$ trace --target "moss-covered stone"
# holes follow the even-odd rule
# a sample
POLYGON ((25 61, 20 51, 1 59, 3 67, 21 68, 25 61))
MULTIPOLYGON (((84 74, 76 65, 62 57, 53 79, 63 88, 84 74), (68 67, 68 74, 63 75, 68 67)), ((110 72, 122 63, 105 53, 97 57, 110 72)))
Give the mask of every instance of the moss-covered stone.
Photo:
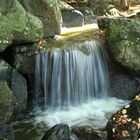
POLYGON ((135 71, 139 76, 140 74, 140 22, 135 20, 127 19, 123 18, 113 19, 109 19, 105 18, 98 21, 99 27, 102 29, 106 29, 106 38, 107 42, 110 47, 111 51, 112 51, 115 58, 119 63, 128 68, 131 70, 135 71))
POLYGON ((19 0, 21 4, 22 4, 26 11, 32 14, 33 15, 37 16, 43 23, 44 31, 46 36, 55 36, 53 35, 58 34, 60 33, 61 23, 61 13, 59 7, 58 1, 56 0, 19 0))
POLYGON ((5 48, 11 44, 13 40, 17 42, 33 42, 37 41, 43 37, 43 25, 41 21, 36 17, 26 12, 20 3, 16 0, 12 0, 10 3, 8 2, 10 6, 8 8, 6 4, 1 4, 6 7, 4 7, 0 6, 0 22, 0 52, 4 51, 5 48))
POLYGON ((11 116, 13 113, 14 105, 13 107, 14 103, 13 105, 14 101, 14 97, 13 95, 14 95, 12 91, 10 89, 6 83, 7 82, 0 82, 0 126, 8 121, 11 116))

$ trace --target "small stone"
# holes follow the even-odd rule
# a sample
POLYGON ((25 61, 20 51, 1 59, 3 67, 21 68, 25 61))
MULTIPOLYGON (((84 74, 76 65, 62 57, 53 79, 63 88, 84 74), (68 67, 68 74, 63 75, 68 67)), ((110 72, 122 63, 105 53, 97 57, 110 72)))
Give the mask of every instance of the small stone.
POLYGON ((133 124, 136 124, 136 121, 132 121, 133 124))
POLYGON ((129 122, 131 122, 133 120, 130 118, 126 120, 129 122))
POLYGON ((114 122, 116 120, 114 116, 113 119, 114 122))
POLYGON ((122 131, 122 133, 123 137, 127 137, 130 136, 129 132, 126 130, 122 131))
POLYGON ((112 128, 112 132, 115 133, 116 129, 114 128, 112 128))
POLYGON ((126 119, 122 119, 121 122, 121 124, 127 124, 128 123, 126 119))
POLYGON ((140 96, 138 95, 136 95, 135 98, 136 100, 140 100, 140 96))
POLYGON ((129 116, 127 115, 123 115, 123 118, 127 118, 129 116))
POLYGON ((131 106, 129 104, 125 106, 125 108, 129 108, 131 106))
POLYGON ((122 114, 126 114, 127 112, 126 108, 125 110, 124 108, 122 111, 122 114))

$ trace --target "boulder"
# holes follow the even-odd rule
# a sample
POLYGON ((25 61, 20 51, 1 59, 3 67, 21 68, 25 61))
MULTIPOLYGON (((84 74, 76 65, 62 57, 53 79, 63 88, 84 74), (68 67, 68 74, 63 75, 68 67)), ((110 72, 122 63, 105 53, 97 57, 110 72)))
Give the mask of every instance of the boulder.
POLYGON ((113 115, 110 119, 107 124, 107 128, 108 140, 138 140, 140 137, 140 95, 137 95, 133 100, 132 102, 131 102, 120 110, 113 115))
POLYGON ((70 27, 83 26, 84 24, 84 16, 83 15, 80 11, 73 9, 69 10, 61 10, 62 14, 63 24, 64 27, 70 27))
POLYGON ((51 1, 53 0, 19 0, 21 4, 22 4, 26 11, 33 15, 37 16, 43 23, 44 31, 44 32, 47 37, 52 36, 53 36, 60 33, 61 26, 62 22, 61 13, 59 7, 58 1, 57 0, 51 1))
POLYGON ((27 98, 27 87, 25 79, 14 69, 7 63, 4 60, 0 59, 0 81, 3 81, 7 83, 9 87, 12 91, 14 95, 15 98, 14 103, 14 113, 16 113, 22 111, 26 108, 27 98))
POLYGON ((79 140, 106 140, 106 132, 104 131, 97 130, 99 131, 95 130, 96 129, 92 126, 76 126, 72 128, 72 133, 74 133, 77 137, 79 140))
POLYGON ((98 25, 100 29, 106 30, 106 40, 117 62, 118 62, 125 67, 126 67, 127 70, 132 72, 134 75, 134 73, 138 75, 139 77, 140 73, 140 40, 140 22, 136 20, 123 18, 115 18, 117 19, 112 18, 112 19, 107 18, 103 18, 98 20, 98 25))
POLYGON ((47 131, 45 135, 43 136, 42 140, 70 140, 70 136, 69 127, 67 125, 63 124, 59 124, 57 125, 56 125, 47 131))
POLYGON ((2 4, 0 4, 0 42, 0 52, 4 51, 6 47, 10 45, 13 41, 16 42, 35 42, 39 40, 43 37, 43 25, 41 21, 36 17, 26 12, 20 3, 16 0, 11 0, 10 2, 6 0, 7 1, 2 2, 2 4))
POLYGON ((120 99, 127 100, 132 100, 136 94, 140 89, 140 78, 134 77, 130 77, 129 75, 125 74, 119 74, 115 73, 117 74, 110 74, 110 82, 111 96, 116 97, 120 99))
POLYGON ((80 26, 84 25, 84 18, 83 14, 79 11, 75 9, 74 8, 63 1, 59 1, 59 5, 62 15, 63 25, 61 26, 66 27, 73 27, 80 26))
POLYGON ((8 86, 6 82, 0 82, 0 127, 8 121, 9 121, 10 118, 13 114, 14 104, 14 95, 13 93, 8 86))

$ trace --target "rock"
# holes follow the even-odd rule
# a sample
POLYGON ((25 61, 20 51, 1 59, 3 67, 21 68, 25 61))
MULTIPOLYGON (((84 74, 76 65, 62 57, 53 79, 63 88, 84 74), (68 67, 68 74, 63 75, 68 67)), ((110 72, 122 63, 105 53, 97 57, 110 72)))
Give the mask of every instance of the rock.
POLYGON ((53 0, 19 0, 21 4, 22 4, 26 11, 33 15, 37 16, 43 23, 44 30, 45 34, 47 37, 50 36, 54 36, 55 34, 59 34, 60 32, 61 25, 62 23, 61 18, 62 20, 61 13, 59 7, 58 1, 57 0, 51 1, 53 0))
POLYGON ((110 119, 107 124, 107 128, 108 140, 138 140, 140 137, 140 95, 137 95, 132 102, 124 107, 113 115, 110 119))
POLYGON ((100 29, 106 29, 106 40, 117 62, 118 62, 125 67, 134 74, 134 71, 139 77, 140 73, 140 43, 139 39, 140 41, 139 35, 140 37, 140 25, 139 21, 135 20, 122 18, 111 19, 105 18, 103 18, 98 20, 98 25, 100 29))
POLYGON ((100 131, 100 133, 98 129, 98 131, 93 128, 95 127, 89 126, 76 126, 72 128, 72 132, 77 136, 79 140, 95 140, 93 139, 98 140, 106 140, 106 132, 100 131))
POLYGON ((13 92, 15 98, 14 103, 14 109, 15 113, 22 111, 26 108, 27 98, 27 87, 25 79, 14 69, 7 63, 4 60, 0 59, 0 81, 5 81, 8 85, 9 87, 13 92))
POLYGON ((110 96, 116 97, 120 99, 127 100, 132 100, 140 90, 140 77, 134 76, 133 76, 125 69, 124 68, 124 67, 117 63, 113 57, 112 53, 111 53, 109 48, 109 51, 107 47, 108 58, 108 62, 107 60, 108 64, 109 75, 110 87, 110 96))
POLYGON ((67 125, 63 124, 59 124, 57 125, 56 125, 47 131, 45 135, 43 136, 42 140, 70 140, 70 136, 69 127, 67 125))
POLYGON ((119 98, 124 100, 128 100, 133 99, 136 93, 138 93, 138 92, 140 89, 140 83, 139 79, 138 79, 134 77, 130 77, 129 75, 125 74, 117 74, 113 75, 110 75, 110 84, 111 92, 111 96, 119 98))
POLYGON ((84 18, 83 14, 79 11, 75 9, 74 8, 63 1, 59 1, 59 6, 62 14, 63 26, 66 27, 73 27, 80 26, 84 25, 84 18))
POLYGON ((26 109, 27 101, 27 85, 26 80, 20 75, 22 74, 20 74, 14 69, 12 70, 11 79, 11 88, 14 94, 15 100, 16 98, 16 104, 14 108, 14 111, 17 113, 25 109, 26 109))
POLYGON ((70 27, 83 26, 84 24, 84 19, 83 15, 80 11, 73 9, 71 10, 61 10, 62 14, 63 24, 64 27, 70 27))
POLYGON ((14 63, 13 64, 16 69, 22 73, 30 74, 35 72, 35 56, 38 51, 39 51, 38 46, 37 44, 33 43, 34 44, 19 45, 15 46, 13 50, 14 54, 14 61, 13 59, 14 63))
POLYGON ((11 0, 9 3, 7 0, 5 1, 4 1, 2 5, 0 5, 0 43, 0 52, 4 51, 6 47, 10 45, 13 41, 16 42, 34 42, 40 40, 43 36, 43 26, 41 21, 36 17, 26 12, 19 2, 16 0, 11 0))
POLYGON ((97 22, 96 16, 94 14, 93 9, 92 9, 89 7, 76 7, 76 9, 80 11, 83 15, 84 19, 84 24, 92 24, 97 22))
POLYGON ((0 82, 0 127, 8 121, 9 121, 10 118, 13 114, 14 104, 14 95, 13 93, 8 86, 6 82, 0 82))
POLYGON ((13 129, 9 124, 5 124, 1 126, 0 127, 0 140, 15 140, 15 137, 13 129))
POLYGON ((73 7, 61 0, 57 1, 59 2, 59 7, 61 11, 64 10, 70 10, 75 9, 73 7))

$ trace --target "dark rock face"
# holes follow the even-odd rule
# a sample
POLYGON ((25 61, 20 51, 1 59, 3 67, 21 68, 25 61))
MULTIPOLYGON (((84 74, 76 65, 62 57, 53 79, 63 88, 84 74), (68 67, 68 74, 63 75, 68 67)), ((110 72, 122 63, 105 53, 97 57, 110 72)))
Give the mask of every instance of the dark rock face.
POLYGON ((15 112, 19 112, 25 109, 26 108, 27 100, 27 84, 24 78, 14 69, 12 72, 11 79, 11 88, 14 94, 16 100, 16 104, 14 110, 15 108, 15 112))
POLYGON ((60 125, 56 125, 47 131, 45 135, 43 136, 42 140, 70 140, 70 136, 69 127, 68 126, 63 124, 58 124, 60 125))
POLYGON ((0 81, 5 82, 6 82, 9 87, 13 92, 13 95, 15 99, 14 102, 14 111, 19 112, 25 109, 26 108, 27 98, 27 87, 25 79, 14 69, 7 63, 4 60, 0 59, 0 81))
POLYGON ((34 44, 19 45, 14 47, 13 51, 14 53, 14 64, 13 64, 16 69, 22 73, 31 74, 29 73, 34 73, 35 71, 35 57, 36 53, 39 51, 39 46, 37 44, 33 43, 34 44))
POLYGON ((12 127, 8 124, 4 124, 6 125, 0 126, 0 140, 15 140, 14 132, 12 127))
POLYGON ((130 104, 127 105, 113 115, 108 122, 107 126, 108 140, 138 140, 140 137, 140 95, 137 95, 130 104))
POLYGON ((96 132, 98 131, 93 128, 95 127, 89 126, 76 126, 78 127, 73 127, 72 129, 72 133, 74 133, 77 137, 79 140, 106 140, 106 132, 100 131, 96 132))
POLYGON ((107 45, 106 47, 108 55, 108 66, 109 74, 110 90, 110 96, 116 97, 124 100, 132 100, 137 94, 140 90, 140 77, 136 76, 137 75, 133 75, 128 71, 129 70, 125 68, 117 62, 116 61, 109 47, 107 45))
POLYGON ((132 77, 129 76, 125 74, 115 74, 114 76, 113 74, 111 78, 110 76, 110 81, 111 95, 118 98, 128 100, 133 99, 136 93, 138 93, 138 92, 140 89, 140 83, 139 79, 132 77))
POLYGON ((139 35, 140 37, 140 25, 139 21, 130 19, 122 18, 110 19, 108 18, 98 19, 98 25, 100 29, 105 29, 106 31, 106 40, 113 54, 113 55, 117 62, 118 62, 129 70, 132 74, 136 73, 139 77, 140 73, 140 43, 139 39, 140 41, 139 35))
POLYGON ((84 19, 83 15, 80 11, 72 9, 70 10, 61 10, 62 14, 63 24, 64 27, 71 27, 80 26, 84 25, 84 19))

